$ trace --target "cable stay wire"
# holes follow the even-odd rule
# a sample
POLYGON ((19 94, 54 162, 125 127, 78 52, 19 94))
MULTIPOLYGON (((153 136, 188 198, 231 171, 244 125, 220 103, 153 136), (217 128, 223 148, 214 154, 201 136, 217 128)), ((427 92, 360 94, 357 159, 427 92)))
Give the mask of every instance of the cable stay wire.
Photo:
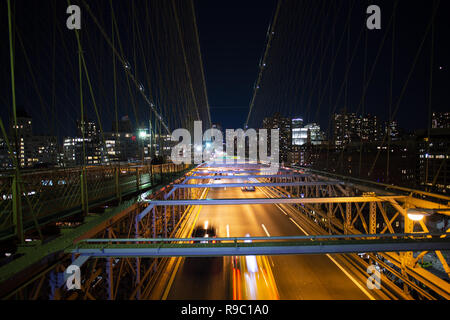
POLYGON ((97 26, 107 42, 111 47, 116 55, 116 57, 120 60, 126 71, 126 73, 138 89, 141 95, 144 99, 155 115, 160 121, 165 130, 170 134, 171 132, 168 126, 160 114, 156 111, 155 106, 141 89, 140 84, 130 71, 128 67, 129 63, 123 58, 112 44, 112 43, 108 36, 92 12, 89 5, 84 0, 83 3, 92 19, 97 26))
POLYGON ((262 65, 259 66, 260 68, 257 79, 252 98, 250 103, 249 110, 246 121, 244 125, 244 129, 248 127, 249 120, 254 106, 256 96, 259 89, 260 84, 268 55, 271 45, 274 33, 275 33, 279 13, 281 5, 281 4, 283 0, 278 0, 276 11, 270 29, 266 47, 262 61, 262 65))

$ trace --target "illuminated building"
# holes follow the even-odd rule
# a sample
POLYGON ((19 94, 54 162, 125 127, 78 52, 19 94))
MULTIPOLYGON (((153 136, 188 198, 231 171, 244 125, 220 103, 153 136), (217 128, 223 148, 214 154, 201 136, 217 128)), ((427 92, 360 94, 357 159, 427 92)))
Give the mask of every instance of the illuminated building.
POLYGON ((268 151, 272 150, 271 149, 271 129, 279 129, 279 152, 280 162, 288 162, 288 153, 290 152, 292 144, 292 120, 288 118, 281 117, 280 113, 275 113, 273 117, 268 117, 263 120, 263 129, 268 129, 268 151))
POLYGON ((292 119, 292 145, 301 145, 305 142, 302 143, 302 135, 301 130, 303 126, 303 119, 299 118, 294 118, 296 119, 292 119))
POLYGON ((448 151, 450 148, 450 129, 440 128, 436 129, 431 129, 429 137, 427 130, 422 130, 417 132, 418 155, 417 182, 423 189, 433 192, 450 193, 450 155, 448 151))
POLYGON ((435 129, 442 128, 440 129, 448 128, 446 129, 450 128, 450 112, 433 112, 432 117, 432 128, 435 129))

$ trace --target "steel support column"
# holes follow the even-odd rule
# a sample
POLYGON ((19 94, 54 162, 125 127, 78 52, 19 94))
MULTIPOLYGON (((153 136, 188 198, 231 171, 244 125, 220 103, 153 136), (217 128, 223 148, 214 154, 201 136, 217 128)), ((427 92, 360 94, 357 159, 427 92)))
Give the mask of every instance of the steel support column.
POLYGON ((345 217, 346 219, 344 226, 345 235, 351 233, 352 223, 352 214, 351 203, 346 203, 345 217))
MULTIPOLYGON (((140 259, 142 258, 136 257, 135 259, 136 269, 136 273, 135 286, 139 286, 139 287, 136 293, 136 299, 138 299, 139 300, 141 295, 140 282, 141 281, 140 276, 140 259)), ((139 238, 139 222, 136 218, 135 221, 135 238, 139 238)))
POLYGON ((372 234, 376 234, 377 229, 376 210, 376 203, 374 202, 370 202, 369 205, 369 233, 372 234))
POLYGON ((122 201, 120 187, 119 178, 120 180, 120 167, 116 167, 115 170, 115 187, 116 197, 119 201, 120 204, 122 201))
POLYGON ((88 199, 87 185, 86 168, 84 167, 83 166, 80 177, 81 197, 82 211, 84 215, 87 215, 89 210, 88 199))
POLYGON ((19 181, 20 177, 17 169, 15 175, 13 176, 12 187, 13 212, 13 216, 14 230, 20 245, 24 243, 23 224, 21 197, 20 185, 19 181))
MULTIPOLYGON (((106 266, 107 280, 107 284, 108 300, 112 300, 113 298, 113 271, 112 258, 110 257, 106 259, 106 266)), ((111 240, 112 236, 111 227, 107 229, 108 236, 111 240)), ((135 221, 136 225, 138 222, 139 221, 135 221)))

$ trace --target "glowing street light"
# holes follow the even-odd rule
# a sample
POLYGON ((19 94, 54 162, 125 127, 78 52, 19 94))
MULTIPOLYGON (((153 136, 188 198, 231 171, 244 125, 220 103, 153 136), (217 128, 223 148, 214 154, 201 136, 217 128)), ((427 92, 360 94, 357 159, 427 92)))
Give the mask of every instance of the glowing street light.
POLYGON ((407 214, 408 218, 414 221, 421 221, 425 216, 429 216, 435 211, 433 210, 427 209, 411 208, 409 209, 407 209, 407 214))
POLYGON ((145 130, 140 130, 139 133, 139 137, 143 139, 146 137, 146 133, 145 130))
POLYGON ((424 217, 424 215, 420 214, 412 214, 408 213, 408 217, 410 220, 417 221, 421 221, 424 217))

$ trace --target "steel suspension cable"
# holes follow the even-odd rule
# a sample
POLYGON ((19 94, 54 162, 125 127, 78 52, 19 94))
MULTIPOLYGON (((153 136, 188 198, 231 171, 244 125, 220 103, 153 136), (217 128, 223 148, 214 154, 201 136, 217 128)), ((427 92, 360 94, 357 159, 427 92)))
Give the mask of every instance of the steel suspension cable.
MULTIPOLYGON (((392 115, 389 121, 392 122, 396 115, 398 111, 410 79, 414 71, 423 48, 425 41, 430 30, 436 15, 440 2, 440 0, 438 0, 437 4, 432 13, 430 21, 423 36, 422 40, 420 44, 413 62, 406 80, 403 86, 399 97, 397 100, 396 106, 392 115)), ((386 141, 386 135, 385 133, 380 149, 377 153, 376 157, 374 159, 373 163, 369 172, 370 176, 373 170, 381 152, 382 148, 386 141)))
POLYGON ((252 98, 250 103, 249 110, 246 121, 243 128, 247 128, 250 117, 254 106, 255 100, 263 74, 264 68, 263 68, 266 63, 267 56, 270 49, 275 29, 277 24, 279 12, 280 10, 281 4, 283 0, 278 0, 276 11, 273 20, 273 22, 270 29, 267 43, 263 59, 262 60, 262 66, 260 66, 260 71, 259 71, 257 80, 256 85, 254 89, 252 98))
MULTIPOLYGON (((112 43, 108 36, 103 29, 97 19, 93 14, 91 10, 89 5, 83 0, 84 5, 86 8, 89 14, 101 32, 107 42, 111 47, 119 60, 121 61, 124 66, 128 64, 127 63, 123 57, 122 57, 114 46, 112 46, 112 43)), ((162 120, 162 116, 158 113, 154 107, 153 103, 150 101, 142 91, 143 90, 139 90, 144 99, 150 107, 152 111, 156 114, 157 118, 161 120, 163 126, 168 133, 170 133, 171 132, 169 128, 166 123, 162 120)), ((139 88, 139 84, 135 77, 129 72, 125 73, 130 77, 137 88, 139 88)), ((116 28, 117 30, 117 26, 116 24, 116 28)))

